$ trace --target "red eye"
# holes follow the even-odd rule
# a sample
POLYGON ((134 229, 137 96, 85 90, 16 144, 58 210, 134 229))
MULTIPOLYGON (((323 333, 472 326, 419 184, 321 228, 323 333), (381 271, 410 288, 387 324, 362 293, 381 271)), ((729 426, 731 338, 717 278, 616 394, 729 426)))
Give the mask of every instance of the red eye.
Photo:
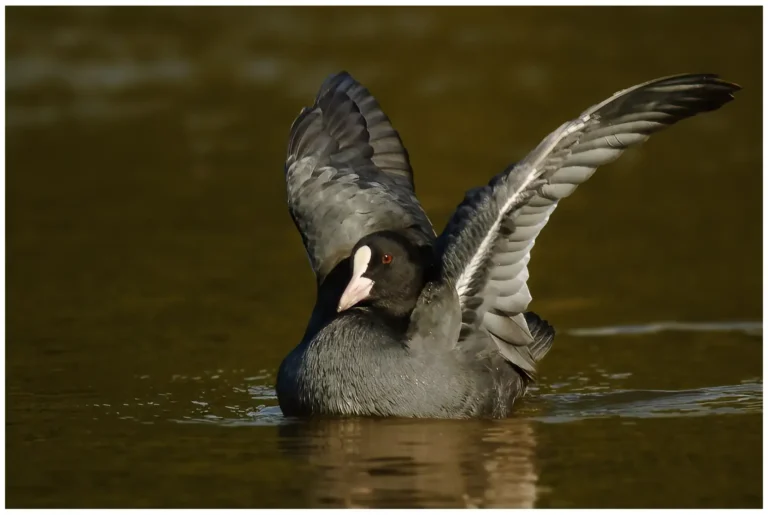
POLYGON ((387 265, 391 263, 393 259, 392 255, 388 254, 384 254, 381 260, 383 264, 387 265))

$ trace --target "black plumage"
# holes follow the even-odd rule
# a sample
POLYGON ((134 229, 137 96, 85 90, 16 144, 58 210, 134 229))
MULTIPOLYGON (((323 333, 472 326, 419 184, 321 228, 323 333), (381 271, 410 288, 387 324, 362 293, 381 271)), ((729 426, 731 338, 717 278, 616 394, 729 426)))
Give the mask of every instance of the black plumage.
POLYGON ((346 72, 325 80, 312 107, 303 110, 292 126, 286 165, 286 178, 289 210, 299 231, 317 279, 317 301, 301 343, 285 358, 278 373, 277 390, 280 406, 286 415, 365 415, 450 418, 506 416, 536 376, 536 365, 551 348, 555 329, 527 308, 531 298, 527 285, 529 253, 557 203, 590 177, 597 167, 615 160, 627 147, 644 141, 650 134, 690 116, 716 109, 731 100, 739 88, 712 75, 694 74, 659 79, 619 92, 548 135, 526 158, 491 179, 488 185, 469 192, 438 237, 415 196, 412 172, 407 153, 396 131, 373 97, 346 72))

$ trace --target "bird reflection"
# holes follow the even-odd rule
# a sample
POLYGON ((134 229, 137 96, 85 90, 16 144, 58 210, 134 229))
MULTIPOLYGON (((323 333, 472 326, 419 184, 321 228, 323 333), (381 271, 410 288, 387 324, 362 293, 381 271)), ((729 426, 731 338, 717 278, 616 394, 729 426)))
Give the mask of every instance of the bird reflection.
POLYGON ((536 441, 531 421, 522 419, 457 421, 433 421, 397 419, 338 419, 301 421, 280 425, 280 447, 283 452, 308 465, 310 480, 306 486, 306 502, 313 506, 377 507, 533 507, 536 500, 536 485, 538 477, 534 464, 536 441))

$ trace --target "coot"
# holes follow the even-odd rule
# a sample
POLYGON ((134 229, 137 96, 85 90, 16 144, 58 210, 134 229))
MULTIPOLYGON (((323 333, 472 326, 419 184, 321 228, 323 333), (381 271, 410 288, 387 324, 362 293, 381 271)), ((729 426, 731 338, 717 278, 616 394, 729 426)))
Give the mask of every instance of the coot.
POLYGON ((688 117, 718 108, 731 100, 739 87, 710 74, 689 74, 657 79, 619 92, 556 129, 525 158, 492 178, 488 185, 469 191, 438 237, 415 195, 412 170, 402 141, 372 95, 346 72, 330 76, 322 85, 313 106, 302 111, 291 128, 285 172, 289 210, 301 236, 316 278, 317 300, 302 340, 280 365, 276 386, 280 407, 286 416, 391 416, 440 418, 505 417, 536 376, 536 365, 549 351, 556 331, 528 308, 531 298, 527 285, 527 266, 535 239, 560 201, 591 176, 597 167, 615 160, 627 147, 643 142, 653 133, 688 117))

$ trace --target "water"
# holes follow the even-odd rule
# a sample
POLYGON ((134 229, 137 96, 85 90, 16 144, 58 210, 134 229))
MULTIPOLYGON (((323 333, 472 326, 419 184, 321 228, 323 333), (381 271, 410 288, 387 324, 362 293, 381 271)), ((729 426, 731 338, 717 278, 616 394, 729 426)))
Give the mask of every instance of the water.
POLYGON ((275 8, 12 8, 7 10, 6 69, 7 334, 6 499, 11 507, 304 507, 318 506, 754 507, 762 505, 761 126, 761 18, 756 8, 279 9, 275 8), (284 419, 276 405, 273 379, 281 359, 299 340, 313 302, 313 278, 284 202, 282 164, 289 125, 327 73, 347 68, 376 94, 410 149, 420 199, 440 228, 464 193, 524 154, 562 121, 619 89, 658 76, 687 71, 715 71, 745 88, 724 110, 683 122, 598 173, 560 207, 536 244, 531 267, 532 308, 558 327, 558 339, 541 367, 541 380, 508 421, 321 420, 306 422, 284 419))

